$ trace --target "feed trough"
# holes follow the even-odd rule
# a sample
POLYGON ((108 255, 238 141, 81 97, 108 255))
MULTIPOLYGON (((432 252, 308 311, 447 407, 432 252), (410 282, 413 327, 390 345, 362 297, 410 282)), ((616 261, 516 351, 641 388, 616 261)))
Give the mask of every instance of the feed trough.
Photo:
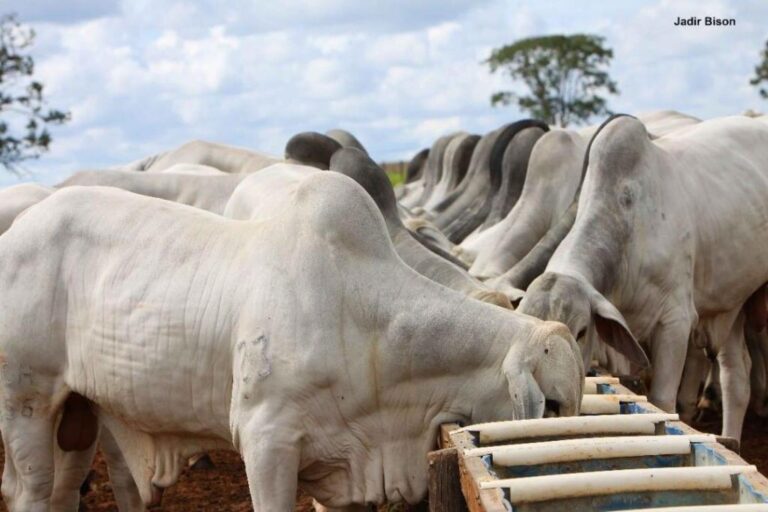
POLYGON ((528 512, 613 510, 696 511, 711 510, 768 511, 768 480, 727 446, 736 447, 733 441, 700 432, 681 422, 676 414, 665 413, 621 384, 614 376, 587 377, 581 416, 498 422, 461 427, 454 425, 442 425, 440 443, 442 450, 430 453, 430 510, 468 510, 474 512, 528 512))

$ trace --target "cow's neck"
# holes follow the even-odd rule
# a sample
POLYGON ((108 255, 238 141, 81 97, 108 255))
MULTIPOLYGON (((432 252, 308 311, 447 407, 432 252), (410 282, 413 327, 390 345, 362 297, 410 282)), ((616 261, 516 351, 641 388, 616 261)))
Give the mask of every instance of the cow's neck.
MULTIPOLYGON (((314 436, 322 424, 323 435, 362 449, 352 451, 340 470, 357 483, 348 487, 350 495, 338 498, 357 502, 382 501, 381 492, 386 489, 387 498, 417 501, 425 492, 427 466, 423 454, 434 447, 440 423, 488 421, 490 410, 498 419, 512 415, 507 381, 501 366, 511 345, 528 340, 527 333, 537 321, 466 297, 406 269, 400 261, 380 262, 375 266, 389 278, 388 286, 371 287, 370 268, 357 275, 348 274, 341 294, 347 315, 343 327, 344 355, 350 363, 344 372, 335 371, 332 377, 340 385, 328 387, 329 397, 337 403, 336 408, 311 398, 302 407, 304 417, 318 418, 312 421, 314 436), (351 436, 349 425, 354 425, 355 436, 351 436), (356 306, 361 302, 368 304, 363 309, 356 306)), ((314 467, 324 475, 337 461, 326 461, 323 453, 307 452, 306 460, 320 460, 314 467)), ((308 466, 304 480, 314 480, 313 467, 308 466)))
POLYGON ((679 191, 684 189, 671 183, 677 177, 670 173, 663 156, 649 152, 633 175, 618 182, 608 190, 594 190, 590 197, 582 197, 579 206, 581 210, 574 226, 553 257, 548 270, 583 277, 599 292, 608 298, 622 311, 647 310, 664 303, 658 293, 663 288, 644 286, 642 281, 660 282, 674 267, 674 261, 681 253, 682 245, 675 250, 658 251, 659 246, 681 244, 678 234, 682 220, 674 217, 674 206, 686 200, 679 191), (628 198, 631 202, 631 206, 619 205, 628 198))
POLYGON ((464 390, 469 390, 469 380, 484 381, 489 389, 466 391, 471 395, 487 393, 497 399, 508 393, 501 364, 514 343, 525 343, 538 320, 474 300, 418 276, 419 286, 414 286, 412 278, 408 296, 391 302, 392 317, 385 328, 389 348, 403 354, 406 364, 396 364, 391 368, 381 368, 405 387, 414 378, 431 389, 417 395, 443 400, 445 408, 454 408, 470 415, 478 396, 463 396, 464 390), (457 379, 465 384, 456 387, 457 379))
MULTIPOLYGON (((603 294, 609 293, 615 285, 618 278, 621 274, 622 261, 630 238, 630 226, 622 220, 620 216, 605 206, 590 210, 577 218, 575 225, 554 254, 548 270, 583 277, 598 291, 603 294)), ((581 201, 580 208, 585 203, 581 201)))
POLYGON ((394 318, 395 324, 403 322, 411 334, 409 342, 413 347, 431 347, 447 353, 440 359, 446 363, 445 370, 453 370, 455 364, 461 367, 482 365, 487 362, 487 355, 493 353, 495 358, 503 358, 509 345, 510 340, 497 339, 502 331, 515 322, 519 317, 506 310, 470 299, 458 292, 446 289, 432 282, 425 283, 437 293, 414 293, 409 301, 412 309, 408 311, 404 310, 394 318))

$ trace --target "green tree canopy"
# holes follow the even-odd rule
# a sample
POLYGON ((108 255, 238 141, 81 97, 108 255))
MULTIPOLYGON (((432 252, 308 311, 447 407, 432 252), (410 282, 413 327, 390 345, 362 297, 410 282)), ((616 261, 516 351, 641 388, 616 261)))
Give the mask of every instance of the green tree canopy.
MULTIPOLYGON (((760 64, 755 67, 755 77, 750 80, 750 84, 758 86, 763 82, 768 82, 768 41, 766 41, 766 45, 762 52, 762 60, 760 64)), ((759 88, 759 93, 763 98, 768 99, 768 89, 764 86, 759 88)))
POLYGON ((35 35, 33 30, 21 24, 15 15, 5 15, 0 17, 0 164, 7 170, 18 174, 20 170, 20 163, 25 160, 37 158, 50 147, 51 137, 46 126, 50 124, 62 124, 70 118, 69 113, 53 109, 47 108, 43 95, 43 84, 33 79, 34 69, 34 62, 31 56, 27 53, 33 43, 35 35))
POLYGON ((504 69, 514 81, 521 80, 531 93, 526 95, 503 91, 492 94, 491 101, 492 105, 508 104, 515 100, 518 106, 532 116, 552 124, 567 125, 586 121, 593 115, 609 114, 606 99, 599 94, 618 94, 617 84, 611 79, 606 70, 613 56, 613 50, 604 46, 604 38, 595 35, 578 34, 569 36, 559 35, 527 38, 493 50, 487 62, 492 72, 504 69))

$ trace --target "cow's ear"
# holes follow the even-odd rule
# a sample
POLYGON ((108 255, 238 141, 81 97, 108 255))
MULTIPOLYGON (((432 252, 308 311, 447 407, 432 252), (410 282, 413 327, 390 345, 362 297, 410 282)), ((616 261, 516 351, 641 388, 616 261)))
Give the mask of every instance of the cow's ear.
POLYGON ((650 365, 647 355, 629 329, 623 316, 608 300, 599 293, 592 293, 591 303, 594 323, 600 338, 607 344, 625 356, 634 364, 644 368, 650 365))

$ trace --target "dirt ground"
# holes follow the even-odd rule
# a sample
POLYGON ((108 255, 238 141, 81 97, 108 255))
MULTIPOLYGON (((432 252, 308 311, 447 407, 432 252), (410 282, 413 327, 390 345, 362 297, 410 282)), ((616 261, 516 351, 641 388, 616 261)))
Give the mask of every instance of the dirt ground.
MULTIPOLYGON (((162 506, 155 509, 172 512, 219 511, 246 512, 251 510, 248 488, 243 464, 239 456, 229 452, 212 452, 211 457, 216 467, 212 469, 191 469, 184 473, 178 483, 165 491, 162 506)), ((746 461, 757 465, 763 474, 768 474, 768 420, 754 416, 749 416, 746 421, 743 436, 741 454, 746 461)), ((117 510, 107 477, 106 466, 101 458, 97 457, 94 467, 96 476, 92 481, 90 490, 83 499, 81 511, 97 512, 111 512, 117 510)), ((311 499, 303 495, 299 495, 296 511, 305 512, 312 512, 311 499)), ((720 427, 714 423, 694 425, 702 431, 716 432, 720 427)), ((5 506, 0 502, 0 511, 6 512, 5 506)), ((1 464, 4 457, 0 457, 1 464)))
POLYGON ((768 475, 768 419, 758 417, 753 415, 748 417, 745 426, 740 454, 748 462, 756 465, 763 475, 768 475))
MULTIPOLYGON (((209 454, 215 465, 215 469, 189 469, 181 477, 178 483, 165 491, 161 506, 152 509, 152 511, 183 512, 247 512, 252 510, 244 466, 238 453, 224 451, 215 451, 209 454)), ((117 512, 117 508, 108 478, 106 465, 99 453, 94 462, 94 475, 90 482, 90 489, 81 502, 80 512, 117 512)), ((297 498, 296 512, 313 512, 312 499, 300 492, 297 498)), ((4 452, 0 443, 0 469, 4 461, 4 452)), ((0 499, 0 512, 7 512, 5 505, 0 499)), ((392 507, 391 512, 396 512, 402 509, 392 507)))

